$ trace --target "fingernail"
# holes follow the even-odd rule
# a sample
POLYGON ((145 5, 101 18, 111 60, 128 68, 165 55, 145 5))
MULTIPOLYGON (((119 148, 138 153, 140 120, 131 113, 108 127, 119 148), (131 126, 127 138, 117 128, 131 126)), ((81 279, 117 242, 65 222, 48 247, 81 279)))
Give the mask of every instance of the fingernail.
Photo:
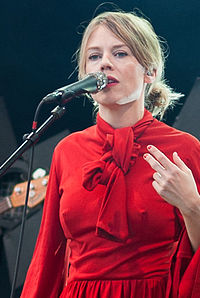
POLYGON ((146 152, 143 156, 144 159, 147 159, 148 155, 146 152))
POLYGON ((153 149, 152 148, 152 145, 148 145, 147 148, 149 150, 153 149))

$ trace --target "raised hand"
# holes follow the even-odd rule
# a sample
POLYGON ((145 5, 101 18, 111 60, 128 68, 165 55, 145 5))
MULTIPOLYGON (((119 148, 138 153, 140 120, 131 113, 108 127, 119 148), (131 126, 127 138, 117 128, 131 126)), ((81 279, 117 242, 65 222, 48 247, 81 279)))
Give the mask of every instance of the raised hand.
POLYGON ((182 213, 187 214, 197 200, 199 204, 200 197, 193 175, 191 171, 181 159, 175 151, 173 154, 173 162, 168 159, 163 153, 154 146, 150 145, 146 147, 148 148, 149 153, 144 154, 144 158, 155 171, 153 175, 154 180, 152 184, 154 188, 160 196, 164 198, 167 202, 179 208, 182 213))

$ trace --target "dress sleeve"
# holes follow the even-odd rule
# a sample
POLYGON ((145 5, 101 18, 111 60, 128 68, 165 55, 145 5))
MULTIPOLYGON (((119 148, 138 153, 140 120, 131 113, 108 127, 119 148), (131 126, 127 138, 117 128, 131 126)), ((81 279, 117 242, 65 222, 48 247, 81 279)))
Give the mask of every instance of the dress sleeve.
POLYGON ((53 298, 58 297, 60 292, 62 289, 62 282, 64 269, 64 264, 66 243, 66 239, 59 220, 59 204, 60 200, 58 179, 56 171, 55 158, 55 153, 52 162, 46 196, 44 204, 42 221, 32 260, 27 274, 21 297, 24 298, 41 298, 48 297, 53 298))
POLYGON ((191 246, 190 241, 188 237, 185 227, 182 232, 175 252, 172 258, 168 280, 166 298, 199 298, 200 288, 200 246, 194 255, 191 246))
MULTIPOLYGON (((200 292, 200 246, 195 253, 193 252, 187 232, 184 223, 183 219, 179 212, 177 212, 182 229, 176 250, 173 255, 171 261, 166 298, 199 298, 200 292)), ((199 141, 196 141, 196 145, 192 147, 192 151, 190 155, 186 160, 187 165, 191 170, 194 176, 197 186, 199 193, 200 191, 200 163, 199 159, 200 155, 200 145, 199 141)))

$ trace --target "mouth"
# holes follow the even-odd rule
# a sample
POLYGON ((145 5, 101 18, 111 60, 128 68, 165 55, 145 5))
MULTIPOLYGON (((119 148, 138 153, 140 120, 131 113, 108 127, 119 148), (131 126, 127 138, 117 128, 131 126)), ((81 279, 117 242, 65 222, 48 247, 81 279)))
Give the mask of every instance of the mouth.
POLYGON ((119 83, 119 82, 116 78, 111 76, 107 76, 108 81, 107 86, 108 87, 114 86, 115 85, 119 83))

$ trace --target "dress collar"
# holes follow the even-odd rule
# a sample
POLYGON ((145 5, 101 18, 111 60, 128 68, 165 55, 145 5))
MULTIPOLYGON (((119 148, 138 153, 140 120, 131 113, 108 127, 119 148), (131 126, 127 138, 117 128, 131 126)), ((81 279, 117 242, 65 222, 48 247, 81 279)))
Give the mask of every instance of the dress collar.
MULTIPOLYGON (((128 130, 128 127, 118 128, 116 129, 114 128, 104 120, 101 117, 98 112, 97 117, 97 131, 101 138, 105 138, 107 134, 114 134, 116 130, 122 130, 127 128, 128 130)), ((139 127, 141 128, 144 126, 148 126, 148 122, 150 124, 154 119, 151 113, 146 109, 144 109, 144 114, 142 119, 141 119, 136 123, 133 126, 129 126, 133 129, 134 135, 134 139, 138 138, 138 136, 139 132, 137 132, 137 128, 139 127)))

